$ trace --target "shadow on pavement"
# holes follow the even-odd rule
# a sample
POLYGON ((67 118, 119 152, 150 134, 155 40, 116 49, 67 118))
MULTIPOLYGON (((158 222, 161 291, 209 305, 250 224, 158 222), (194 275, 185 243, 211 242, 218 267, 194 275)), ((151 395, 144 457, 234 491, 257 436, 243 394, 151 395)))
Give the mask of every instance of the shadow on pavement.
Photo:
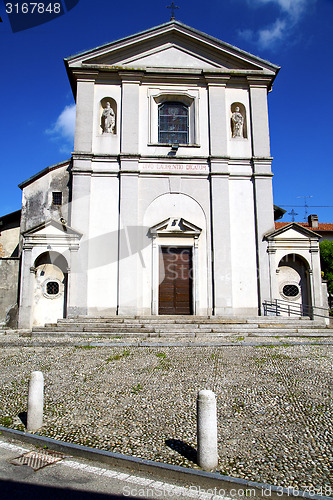
POLYGON ((165 444, 172 449, 176 451, 181 455, 189 460, 194 463, 197 464, 197 453, 196 449, 184 442, 180 440, 176 439, 169 439, 165 441, 165 444))
MULTIPOLYGON (((41 499, 58 500, 111 500, 109 499, 120 500, 125 498, 120 495, 116 495, 99 493, 79 490, 59 488, 31 484, 11 481, 0 480, 0 490, 2 499, 15 500, 37 500, 41 499)), ((127 498, 132 499, 133 497, 128 496, 127 498)))

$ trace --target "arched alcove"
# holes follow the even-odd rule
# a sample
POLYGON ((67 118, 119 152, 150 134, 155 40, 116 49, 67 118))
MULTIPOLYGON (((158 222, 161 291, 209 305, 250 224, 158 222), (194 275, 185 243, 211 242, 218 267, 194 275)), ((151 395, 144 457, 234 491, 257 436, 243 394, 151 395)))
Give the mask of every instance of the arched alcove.
POLYGON ((67 292, 68 262, 62 254, 52 251, 50 252, 44 252, 35 259, 34 270, 35 276, 33 294, 33 325, 43 325, 46 323, 55 323, 57 320, 66 316, 67 292))
POLYGON ((230 117, 231 137, 235 139, 237 138, 244 139, 248 139, 247 125, 246 108, 242 103, 238 102, 234 102, 231 106, 230 111, 230 117))
POLYGON ((117 104, 115 100, 111 97, 104 97, 100 102, 100 110, 99 114, 100 118, 100 130, 101 134, 109 134, 116 135, 117 131, 117 104))
POLYGON ((301 256, 297 254, 286 254, 280 261, 277 271, 278 275, 278 290, 281 299, 295 304, 299 304, 303 306, 300 310, 302 314, 307 315, 309 314, 309 306, 311 306, 311 298, 309 274, 310 268, 309 263, 301 256))

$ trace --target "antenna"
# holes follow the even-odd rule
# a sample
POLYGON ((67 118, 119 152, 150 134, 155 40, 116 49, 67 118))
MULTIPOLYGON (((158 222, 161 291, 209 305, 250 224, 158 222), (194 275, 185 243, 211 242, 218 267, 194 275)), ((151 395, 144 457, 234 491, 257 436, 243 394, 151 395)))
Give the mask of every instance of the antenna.
POLYGON ((314 196, 310 195, 306 195, 304 196, 297 196, 297 198, 304 198, 304 219, 305 223, 307 221, 308 213, 308 207, 309 207, 307 203, 307 198, 311 198, 314 196))

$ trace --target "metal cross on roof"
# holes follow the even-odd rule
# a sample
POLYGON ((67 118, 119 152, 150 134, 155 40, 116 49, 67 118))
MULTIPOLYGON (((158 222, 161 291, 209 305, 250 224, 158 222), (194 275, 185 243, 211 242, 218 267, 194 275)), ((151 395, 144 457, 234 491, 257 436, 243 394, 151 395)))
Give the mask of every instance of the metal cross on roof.
POLYGON ((288 213, 288 215, 292 216, 292 222, 295 222, 295 216, 299 214, 295 212, 293 208, 291 211, 291 212, 288 213))
POLYGON ((175 5, 173 1, 172 1, 170 6, 167 6, 167 8, 171 9, 171 17, 170 21, 175 20, 175 10, 179 9, 179 7, 175 5))

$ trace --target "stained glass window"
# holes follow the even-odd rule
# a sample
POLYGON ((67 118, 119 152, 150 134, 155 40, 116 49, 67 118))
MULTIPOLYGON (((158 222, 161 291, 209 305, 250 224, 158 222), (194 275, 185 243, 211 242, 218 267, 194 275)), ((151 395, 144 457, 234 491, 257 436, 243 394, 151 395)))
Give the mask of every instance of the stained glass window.
POLYGON ((159 107, 159 143, 176 144, 188 144, 189 140, 188 127, 188 117, 189 111, 187 106, 179 102, 164 102, 159 107))

